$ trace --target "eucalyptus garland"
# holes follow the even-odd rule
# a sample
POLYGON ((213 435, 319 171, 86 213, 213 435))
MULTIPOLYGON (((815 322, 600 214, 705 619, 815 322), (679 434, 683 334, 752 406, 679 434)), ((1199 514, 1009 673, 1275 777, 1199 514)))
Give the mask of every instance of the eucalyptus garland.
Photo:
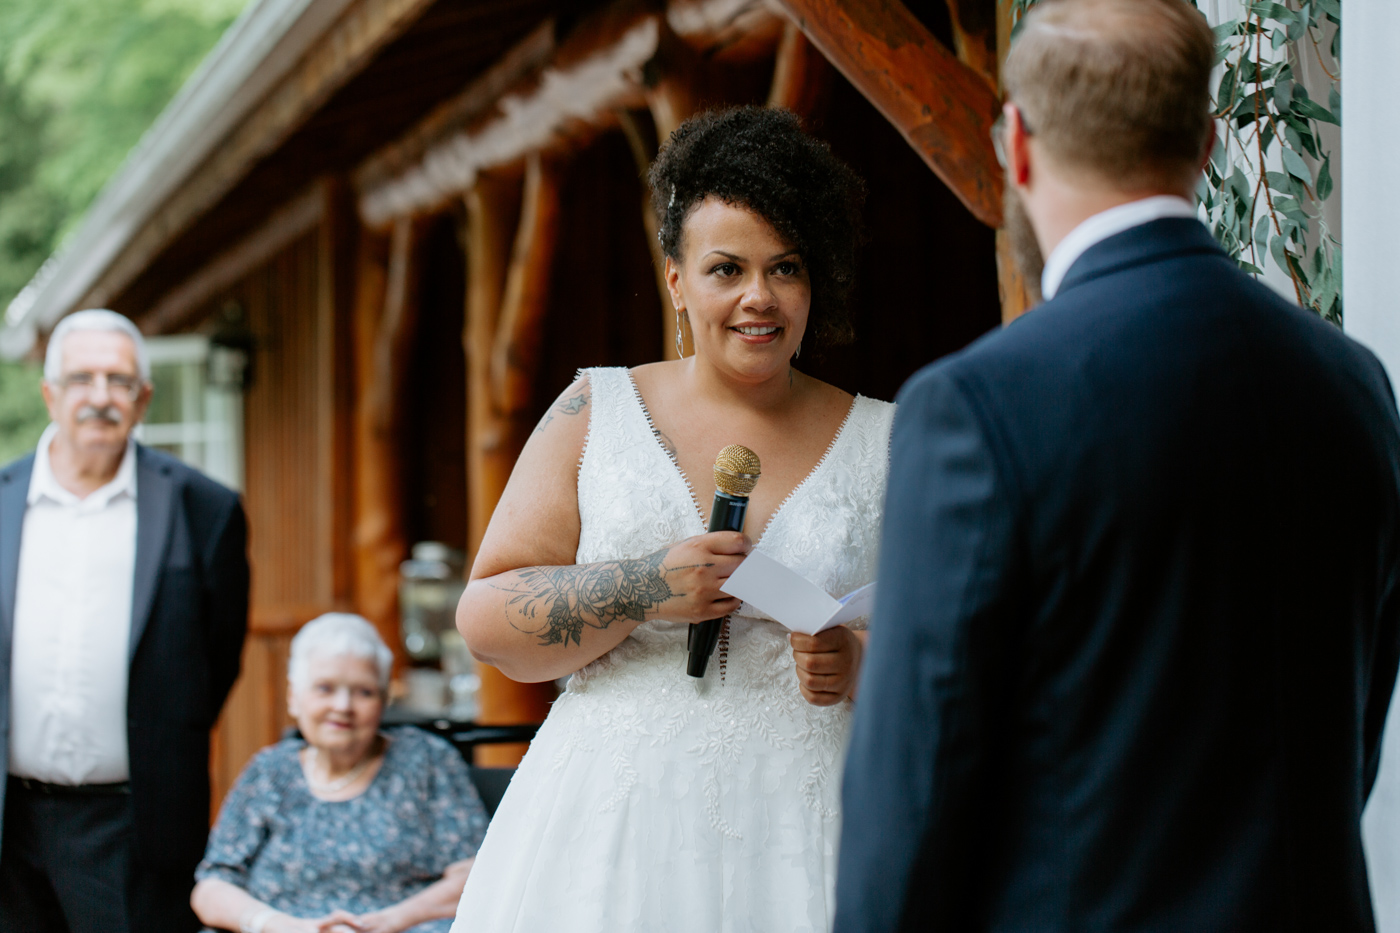
MULTIPOLYGON (((1242 17, 1214 26, 1220 75, 1213 99, 1219 130, 1216 146, 1197 189, 1197 199, 1215 236, 1243 270, 1259 277, 1269 261, 1290 277, 1298 302, 1338 326, 1342 320, 1342 254, 1340 244, 1324 219, 1321 207, 1333 194, 1332 153, 1323 149, 1318 128, 1322 122, 1341 126, 1340 69, 1329 67, 1323 49, 1332 63, 1340 63, 1340 0, 1289 0, 1241 4, 1242 17), (1298 79, 1298 68, 1306 57, 1314 58, 1327 86, 1327 103, 1314 99, 1298 79)), ((1036 0, 1011 0, 1016 25, 1036 0)))

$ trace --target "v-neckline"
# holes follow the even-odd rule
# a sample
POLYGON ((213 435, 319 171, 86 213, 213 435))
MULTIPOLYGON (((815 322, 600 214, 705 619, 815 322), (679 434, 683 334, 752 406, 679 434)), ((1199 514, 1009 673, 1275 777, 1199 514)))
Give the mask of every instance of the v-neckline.
MULTIPOLYGON (((651 413, 646 404, 630 369, 624 369, 635 402, 651 434, 656 448, 670 464, 675 473, 686 489, 691 503, 691 511, 698 522, 702 533, 706 532, 708 526, 692 483, 681 467, 677 456, 662 443, 651 413)), ((800 490, 809 485, 822 469, 844 435, 861 397, 858 393, 852 399, 845 416, 818 461, 799 483, 795 485, 772 512, 759 535, 754 541, 754 549, 762 544, 776 520, 800 490)))

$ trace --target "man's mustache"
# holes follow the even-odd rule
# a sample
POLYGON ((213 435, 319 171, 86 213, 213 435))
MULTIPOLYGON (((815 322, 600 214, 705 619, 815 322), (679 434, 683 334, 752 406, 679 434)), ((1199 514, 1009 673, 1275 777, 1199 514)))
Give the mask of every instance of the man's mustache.
POLYGON ((91 420, 99 420, 114 425, 120 425, 122 421, 121 412, 113 405, 104 406, 84 405, 77 410, 76 417, 77 422, 81 424, 91 420))

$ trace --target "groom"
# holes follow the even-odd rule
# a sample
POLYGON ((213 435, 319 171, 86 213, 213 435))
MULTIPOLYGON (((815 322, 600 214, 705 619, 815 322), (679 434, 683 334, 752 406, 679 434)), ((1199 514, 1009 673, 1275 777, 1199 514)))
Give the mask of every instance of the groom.
POLYGON ((1043 0, 1030 15, 1005 64, 1004 152, 1010 224, 1028 217, 1027 253, 1044 250, 1043 305, 1004 330, 921 372, 903 389, 893 438, 879 598, 845 778, 836 931, 1367 931, 1373 924, 1359 829, 1396 671, 1400 584, 1400 426, 1387 377, 1370 352, 1240 272, 1195 218, 1190 197, 1211 141, 1208 90, 1213 34, 1186 0, 1043 0))

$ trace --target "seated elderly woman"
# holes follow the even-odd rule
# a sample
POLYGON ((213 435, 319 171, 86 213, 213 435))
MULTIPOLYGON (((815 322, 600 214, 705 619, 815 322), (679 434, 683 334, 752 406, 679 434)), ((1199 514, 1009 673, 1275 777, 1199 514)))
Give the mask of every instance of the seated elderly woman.
POLYGON ((357 615, 326 614, 305 625, 292 641, 289 665, 289 709, 302 733, 263 750, 248 764, 224 802, 203 861, 198 868, 191 903, 200 920, 212 928, 253 933, 445 933, 489 820, 462 757, 447 742, 410 726, 380 731, 392 655, 370 623, 357 615))

